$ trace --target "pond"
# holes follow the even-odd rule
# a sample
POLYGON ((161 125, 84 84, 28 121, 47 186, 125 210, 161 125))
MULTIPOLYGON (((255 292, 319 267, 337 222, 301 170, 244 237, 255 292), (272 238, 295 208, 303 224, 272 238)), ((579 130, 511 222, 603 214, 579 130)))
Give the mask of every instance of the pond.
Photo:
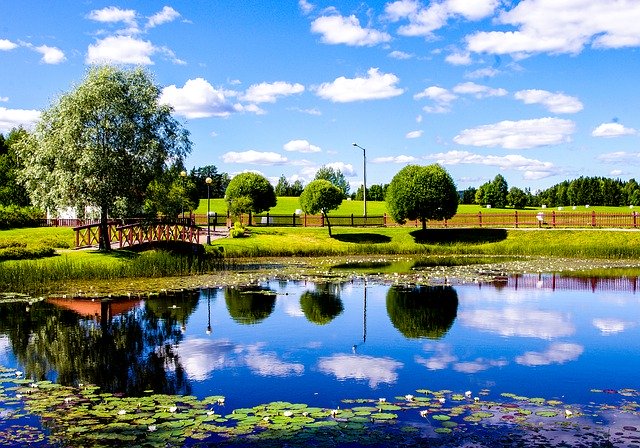
POLYGON ((398 285, 359 278, 330 282, 263 279, 251 285, 175 292, 113 301, 75 300, 53 297, 31 303, 17 300, 0 306, 0 445, 90 445, 206 446, 212 444, 256 445, 371 446, 426 444, 435 446, 640 446, 640 311, 637 278, 581 278, 534 274, 496 278, 496 282, 432 286, 398 285))

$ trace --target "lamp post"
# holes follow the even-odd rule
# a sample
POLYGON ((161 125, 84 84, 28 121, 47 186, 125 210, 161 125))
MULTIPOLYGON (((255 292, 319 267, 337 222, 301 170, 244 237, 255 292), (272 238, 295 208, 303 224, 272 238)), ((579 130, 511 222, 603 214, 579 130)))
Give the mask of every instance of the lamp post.
POLYGON ((366 192, 366 149, 360 146, 356 143, 355 142, 351 144, 355 147, 362 149, 363 153, 363 192, 364 212, 364 216, 366 219, 367 215, 366 192))
POLYGON ((183 171, 180 172, 181 181, 183 189, 182 194, 182 218, 184 222, 184 196, 186 192, 185 183, 185 179, 187 175, 187 172, 183 170, 183 171))
POLYGON ((211 245, 210 232, 210 186, 212 182, 212 179, 208 176, 205 180, 205 181, 207 185, 207 245, 211 245))

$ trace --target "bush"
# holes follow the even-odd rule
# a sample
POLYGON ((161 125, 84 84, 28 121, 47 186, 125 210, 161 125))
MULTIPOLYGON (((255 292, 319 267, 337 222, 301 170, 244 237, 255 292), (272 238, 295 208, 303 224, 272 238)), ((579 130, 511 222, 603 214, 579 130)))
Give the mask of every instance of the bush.
POLYGON ((244 236, 245 234, 245 229, 241 223, 239 222, 235 222, 233 227, 230 229, 229 234, 231 238, 239 238, 244 236))
POLYGON ((12 245, 8 247, 4 247, 0 248, 0 261, 11 260, 15 260, 36 259, 55 255, 55 251, 52 247, 39 246, 26 248, 26 244, 18 244, 16 245, 12 245))
POLYGON ((39 220, 45 217, 41 210, 31 207, 22 207, 14 205, 9 205, 7 206, 0 206, 0 229, 5 229, 25 227, 34 227, 39 225, 39 220))

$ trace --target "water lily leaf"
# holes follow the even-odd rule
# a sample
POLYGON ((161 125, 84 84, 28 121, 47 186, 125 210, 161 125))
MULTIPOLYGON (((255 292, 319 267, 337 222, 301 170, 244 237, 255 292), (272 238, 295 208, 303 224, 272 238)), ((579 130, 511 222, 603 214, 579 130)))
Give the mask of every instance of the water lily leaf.
POLYGON ((434 430, 436 433, 443 434, 450 434, 452 431, 452 429, 444 427, 439 427, 441 428, 437 428, 434 430))
POLYGON ((549 410, 546 410, 542 411, 538 411, 534 414, 543 417, 552 418, 550 417, 555 417, 559 414, 555 411, 549 410))
POLYGON ((371 415, 371 419, 375 421, 380 420, 387 420, 396 419, 397 415, 396 414, 388 413, 375 413, 371 415))

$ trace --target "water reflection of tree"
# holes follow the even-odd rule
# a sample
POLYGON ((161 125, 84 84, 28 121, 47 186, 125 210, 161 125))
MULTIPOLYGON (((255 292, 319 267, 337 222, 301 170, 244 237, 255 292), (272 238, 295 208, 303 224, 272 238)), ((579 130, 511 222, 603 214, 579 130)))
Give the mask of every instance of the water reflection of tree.
POLYGON ((386 299, 387 312, 393 325, 407 338, 420 338, 439 339, 443 337, 451 327, 457 315, 458 299, 456 290, 449 286, 433 286, 395 287, 389 289, 386 299))
POLYGON ((133 396, 149 389, 163 393, 190 393, 190 387, 179 359, 174 352, 174 347, 182 338, 182 329, 198 302, 199 293, 186 292, 178 295, 162 296, 147 300, 143 306, 101 323, 81 318, 75 313, 43 302, 35 305, 26 313, 23 305, 3 305, 0 311, 0 332, 6 332, 11 340, 12 349, 18 361, 23 365, 27 376, 36 380, 50 379, 64 385, 93 384, 108 392, 123 392, 133 396))
POLYGON ((259 323, 271 315, 274 309, 276 298, 276 293, 270 289, 253 286, 254 287, 229 287, 225 288, 225 300, 228 311, 233 320, 241 324, 251 325, 259 323))
POLYGON ((320 325, 324 325, 330 322, 336 317, 342 313, 344 308, 341 300, 339 296, 339 285, 328 283, 318 284, 315 291, 306 291, 300 298, 300 305, 303 312, 308 321, 320 325))

